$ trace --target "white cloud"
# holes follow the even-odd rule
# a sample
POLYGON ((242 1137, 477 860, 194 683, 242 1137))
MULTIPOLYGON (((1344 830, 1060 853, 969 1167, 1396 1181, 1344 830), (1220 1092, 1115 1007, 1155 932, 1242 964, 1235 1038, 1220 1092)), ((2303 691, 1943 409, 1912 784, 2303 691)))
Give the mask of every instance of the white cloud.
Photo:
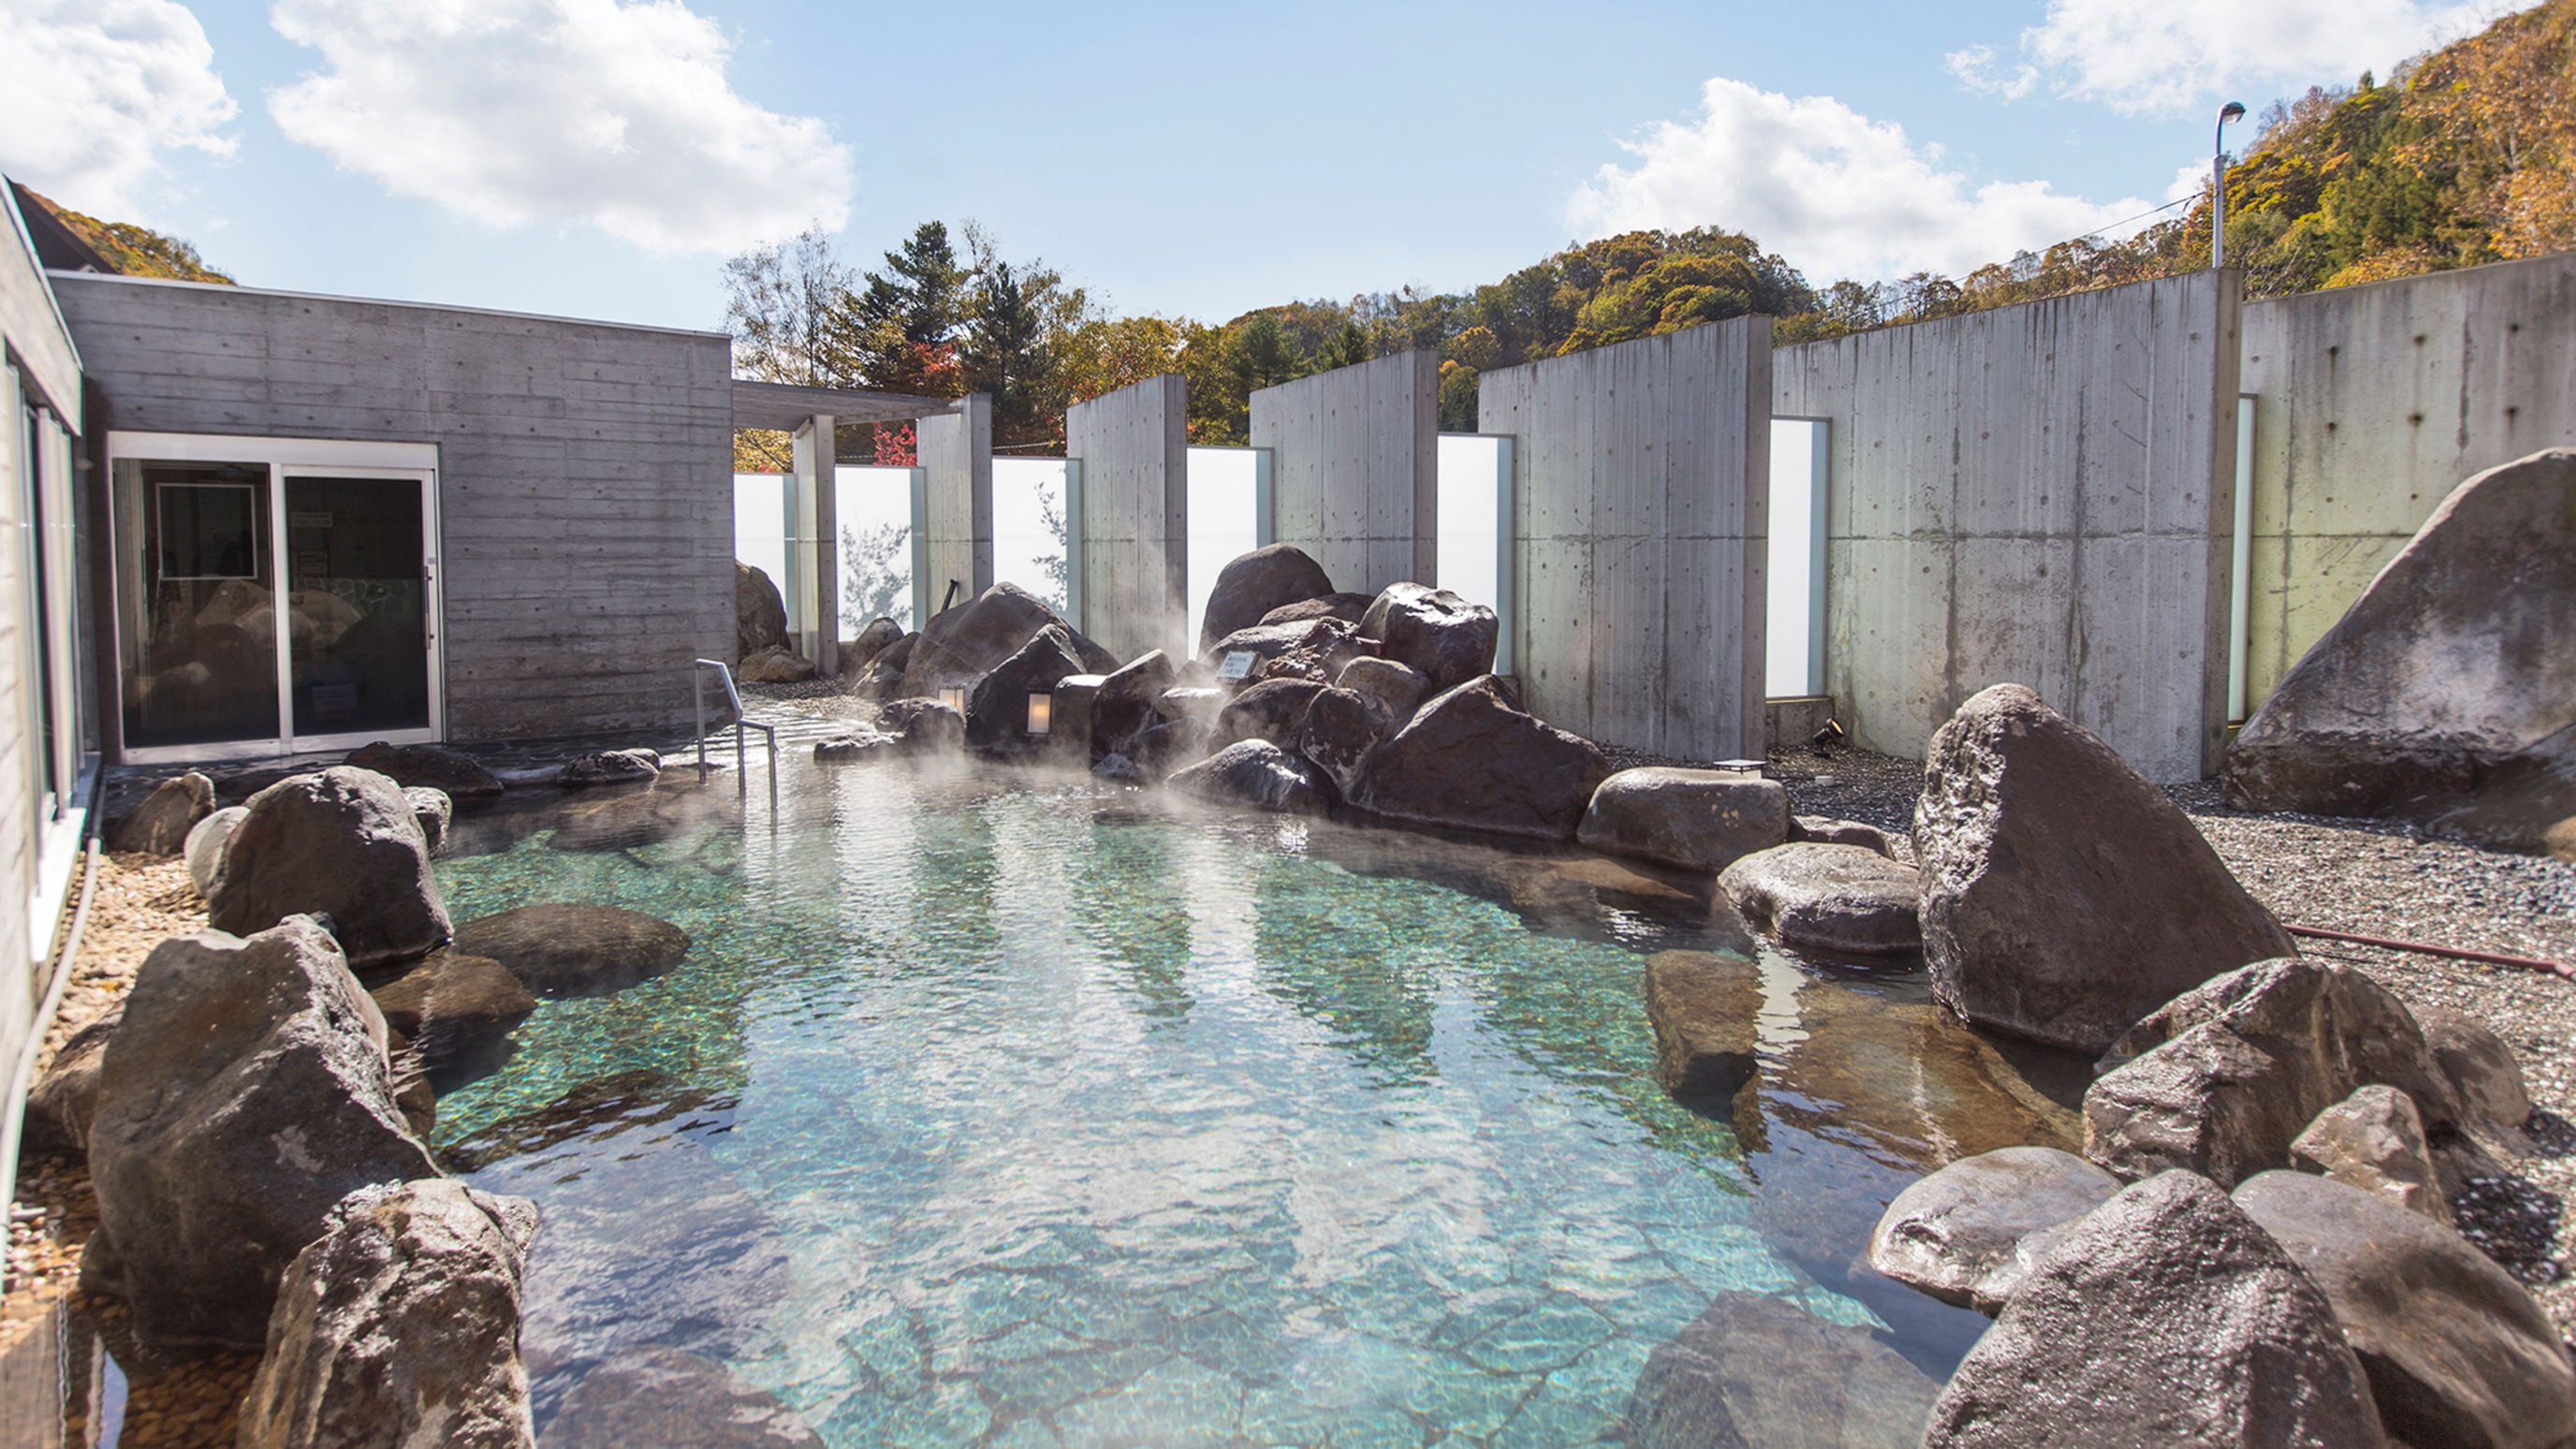
POLYGON ((319 50, 334 69, 268 93, 270 112, 289 136, 402 194, 440 203, 496 226, 585 223, 655 252, 735 251, 792 233, 815 221, 835 229, 846 219, 853 182, 849 153, 818 119, 778 115, 736 94, 723 74, 731 46, 715 23, 674 0, 460 0, 278 0, 271 17, 281 35, 319 50))
POLYGON ((2238 0, 2050 0, 2044 22, 2019 37, 2023 63, 2010 83, 1995 82, 1991 47, 1979 45, 1949 55, 1949 67, 1969 88, 2017 99, 2044 77, 2058 96, 2103 104, 2125 115, 2187 116, 2232 98, 2257 104, 2266 90, 2352 82, 2365 68, 2385 71, 2406 58, 2466 33, 2515 7, 2485 2, 2445 5, 2408 0, 2274 0, 2250 5, 2238 0))
POLYGON ((0 170, 76 209, 127 220, 138 213, 137 188, 159 172, 164 150, 187 147, 218 156, 231 154, 235 142, 217 132, 238 110, 212 66, 212 47, 192 11, 169 0, 0 0, 0 138, 0 170))
POLYGON ((1887 279, 1930 268, 1956 276, 1979 265, 2097 230, 2149 208, 2135 198, 2104 204, 2055 193, 2047 181, 1971 183, 1965 174, 1944 167, 1939 146, 1918 146, 1894 123, 1874 122, 1831 97, 1792 98, 1719 77, 1704 86, 1703 117, 1694 126, 1665 121, 1641 141, 1623 144, 1637 159, 1633 167, 1606 165, 1569 202, 1569 219, 1595 236, 1639 228, 1711 225, 1747 232, 1818 282, 1840 278, 1887 279))

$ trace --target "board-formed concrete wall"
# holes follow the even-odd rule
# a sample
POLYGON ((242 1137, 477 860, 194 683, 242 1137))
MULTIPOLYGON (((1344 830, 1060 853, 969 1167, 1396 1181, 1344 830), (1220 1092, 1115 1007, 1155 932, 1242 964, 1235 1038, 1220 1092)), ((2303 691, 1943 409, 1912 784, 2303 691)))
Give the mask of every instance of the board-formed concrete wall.
POLYGON ((1893 755, 1920 757, 1933 733, 1968 696, 1993 683, 2020 682, 2102 737, 2152 780, 2197 780, 2216 766, 2224 735, 2239 309, 2238 274, 2206 272, 1780 349, 1772 365, 1778 416, 1830 418, 1826 682, 1858 744, 1893 755))
POLYGON ((1694 760, 1757 757, 1763 752, 1771 320, 1751 316, 1484 374, 1480 384, 1480 433, 1515 435, 1516 667, 1527 707, 1545 720, 1602 742, 1694 760))
POLYGON ((1070 522, 1072 566, 1079 574, 1079 628, 1125 661, 1159 647, 1181 660, 1192 656, 1187 631, 1187 381, 1178 374, 1165 374, 1072 407, 1067 412, 1068 457, 1079 460, 1080 497, 1070 522))
POLYGON ((1438 483, 1438 360, 1435 352, 1417 349, 1322 373, 1250 394, 1251 446, 1273 450, 1271 540, 1297 547, 1319 562, 1339 590, 1372 594, 1400 580, 1436 583, 1438 483))
POLYGON ((952 579, 967 585, 967 598, 980 594, 995 582, 991 399, 978 392, 960 401, 958 412, 921 418, 917 425, 917 460, 924 471, 927 592, 929 607, 935 610, 952 579))
POLYGON ((2576 446, 2576 254, 2561 254, 2246 304, 2242 390, 2256 397, 2247 698, 2252 708, 2339 617, 2459 481, 2544 448, 2576 446))
POLYGON ((105 413, 92 429, 437 443, 439 450, 448 732, 459 740, 682 726, 691 719, 692 658, 730 658, 734 640, 730 342, 724 335, 145 279, 58 274, 52 280, 105 413))

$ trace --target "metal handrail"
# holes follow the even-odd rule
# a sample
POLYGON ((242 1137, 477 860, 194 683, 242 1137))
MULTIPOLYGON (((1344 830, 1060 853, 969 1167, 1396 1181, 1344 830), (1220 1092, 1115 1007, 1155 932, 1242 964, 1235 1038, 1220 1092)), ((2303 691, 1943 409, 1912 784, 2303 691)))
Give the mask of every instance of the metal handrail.
POLYGON ((694 661, 693 694, 696 713, 698 764, 702 776, 707 768, 706 743, 708 735, 703 685, 707 668, 715 670, 734 715, 733 726, 736 738, 739 792, 747 799, 747 731, 754 728, 762 731, 767 742, 771 801, 774 818, 777 804, 777 738, 775 725, 750 719, 745 710, 729 666, 720 660, 699 658, 694 661))

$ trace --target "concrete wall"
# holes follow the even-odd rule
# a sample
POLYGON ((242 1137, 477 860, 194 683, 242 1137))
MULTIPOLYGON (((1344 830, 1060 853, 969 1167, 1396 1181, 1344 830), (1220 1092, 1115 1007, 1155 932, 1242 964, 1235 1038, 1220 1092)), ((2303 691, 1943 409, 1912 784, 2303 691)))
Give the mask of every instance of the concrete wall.
POLYGON ((1257 391, 1250 398, 1250 444, 1273 451, 1271 539, 1296 546, 1317 560, 1340 591, 1374 593, 1399 580, 1436 583, 1438 364, 1436 352, 1416 349, 1257 391))
POLYGON ((966 583, 969 598, 989 588, 995 582, 991 399, 980 392, 962 400, 959 413, 922 418, 917 423, 917 458, 925 473, 926 559, 929 608, 935 610, 952 579, 966 583))
POLYGON ((2247 704, 2255 705, 2337 619, 2457 483, 2480 471, 2548 447, 2576 446, 2576 254, 2563 254, 2246 304, 2242 389, 2256 397, 2247 704))
POLYGON ((1920 756, 1934 731, 1971 693, 1996 682, 2024 682, 2158 781, 2196 780, 2216 766, 2224 729, 2239 293, 2236 273, 2202 273, 1781 349, 1772 363, 1776 414, 1832 419, 1825 680, 1858 744, 1898 756, 1920 756))
POLYGON ((1599 741, 1695 760, 1758 756, 1764 747, 1764 634, 1771 357, 1769 318, 1747 317, 1483 375, 1479 432, 1515 435, 1517 670, 1527 706, 1540 717, 1599 741))
POLYGON ((460 740, 682 725, 691 718, 691 658, 730 657, 733 639, 729 340, 723 336, 471 310, 66 273, 53 280, 106 414, 93 429, 436 442, 439 447, 449 732, 460 740))
POLYGON ((1080 460, 1080 498, 1071 518, 1072 568, 1079 572, 1079 627, 1125 661, 1158 647, 1181 659, 1191 656, 1187 631, 1187 382, 1181 375, 1166 374, 1070 408, 1067 415, 1068 456, 1080 460))

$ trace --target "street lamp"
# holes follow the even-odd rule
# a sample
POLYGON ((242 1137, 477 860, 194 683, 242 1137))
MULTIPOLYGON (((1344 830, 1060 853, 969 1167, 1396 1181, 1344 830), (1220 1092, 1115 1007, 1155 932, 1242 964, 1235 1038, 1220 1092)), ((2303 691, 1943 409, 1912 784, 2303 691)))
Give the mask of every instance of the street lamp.
POLYGON ((2224 129, 2230 122, 2241 118, 2247 113, 2242 103, 2230 102, 2219 113, 2214 141, 2213 172, 2213 270, 2223 267, 2223 244, 2226 174, 2227 164, 2223 141, 2224 129))

